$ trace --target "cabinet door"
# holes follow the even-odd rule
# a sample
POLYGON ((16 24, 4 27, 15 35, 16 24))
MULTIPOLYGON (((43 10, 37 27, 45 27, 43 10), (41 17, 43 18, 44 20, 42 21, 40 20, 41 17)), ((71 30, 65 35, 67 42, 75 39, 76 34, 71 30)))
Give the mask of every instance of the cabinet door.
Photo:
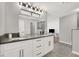
POLYGON ((46 54, 52 50, 53 50, 54 45, 53 44, 53 36, 49 36, 49 37, 42 38, 44 39, 44 54, 46 54))
POLYGON ((24 46, 22 46, 22 57, 32 57, 32 40, 28 40, 30 41, 25 41, 23 42, 24 46))
POLYGON ((22 57, 32 57, 32 47, 28 45, 28 46, 23 47, 22 52, 22 57))
POLYGON ((44 43, 44 54, 47 54, 48 52, 49 45, 49 41, 47 40, 49 40, 46 36, 44 39, 43 37, 44 43))
POLYGON ((4 48, 1 44, 0 46, 0 57, 2 57, 4 52, 4 48))
POLYGON ((17 48, 18 49, 14 49, 7 51, 4 52, 4 56, 7 57, 21 57, 21 53, 19 49, 17 48))
POLYGON ((55 37, 51 36, 49 37, 48 38, 48 47, 49 45, 48 49, 49 51, 53 50, 54 46, 54 40, 53 42, 54 38, 55 37))

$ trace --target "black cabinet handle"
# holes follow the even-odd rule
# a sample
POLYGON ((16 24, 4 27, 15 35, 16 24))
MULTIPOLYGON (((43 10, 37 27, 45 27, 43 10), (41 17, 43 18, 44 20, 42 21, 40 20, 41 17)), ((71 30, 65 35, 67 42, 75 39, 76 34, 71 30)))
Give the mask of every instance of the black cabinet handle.
POLYGON ((40 45, 38 46, 36 47, 38 48, 42 46, 40 45))
POLYGON ((22 48, 22 57, 24 57, 24 50, 22 48))
POLYGON ((42 40, 37 40, 37 42, 41 41, 42 40))
POLYGON ((37 54, 38 55, 42 54, 41 53, 41 52, 37 54))
POLYGON ((21 49, 19 52, 19 57, 21 57, 21 49))
POLYGON ((51 41, 49 41, 49 47, 51 45, 51 41))

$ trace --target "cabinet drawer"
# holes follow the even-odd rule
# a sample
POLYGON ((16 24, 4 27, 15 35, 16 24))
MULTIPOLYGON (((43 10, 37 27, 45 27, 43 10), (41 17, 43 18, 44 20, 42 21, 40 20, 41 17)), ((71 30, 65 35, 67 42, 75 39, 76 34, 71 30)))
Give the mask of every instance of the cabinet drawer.
POLYGON ((40 37, 39 39, 33 40, 33 51, 37 51, 43 48, 43 41, 40 37))
POLYGON ((33 52, 33 57, 39 57, 43 56, 43 50, 39 49, 41 50, 39 50, 35 52, 33 52))
POLYGON ((42 41, 42 39, 40 38, 38 39, 33 40, 33 42, 36 42, 37 43, 42 41))
POLYGON ((32 40, 25 40, 27 41, 22 41, 21 44, 23 46, 28 45, 32 45, 32 40))
POLYGON ((43 40, 41 39, 35 39, 37 40, 33 40, 33 46, 39 46, 37 45, 42 44, 43 40))
POLYGON ((41 49, 43 49, 43 45, 42 44, 38 44, 34 46, 33 47, 33 51, 37 51, 41 49))

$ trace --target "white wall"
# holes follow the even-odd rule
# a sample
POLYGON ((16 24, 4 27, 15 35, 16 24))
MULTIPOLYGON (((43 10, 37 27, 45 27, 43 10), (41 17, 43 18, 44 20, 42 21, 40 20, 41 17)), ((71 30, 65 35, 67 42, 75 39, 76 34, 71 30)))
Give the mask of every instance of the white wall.
POLYGON ((65 43, 70 44, 72 43, 71 36, 72 38, 71 34, 72 35, 71 31, 73 30, 71 29, 76 29, 77 27, 77 14, 72 14, 74 15, 68 15, 60 18, 60 24, 59 29, 60 27, 60 34, 59 32, 60 37, 60 41, 65 43))
POLYGON ((49 31, 49 29, 55 29, 55 32, 58 33, 59 33, 59 18, 48 17, 47 20, 47 31, 49 31))
POLYGON ((19 23, 18 18, 19 12, 19 8, 17 4, 17 3, 10 2, 6 2, 5 9, 5 20, 6 24, 5 22, 6 26, 5 24, 6 29, 5 27, 6 33, 15 33, 19 32, 19 25, 18 21, 19 23))
POLYGON ((17 4, 18 3, 6 2, 1 2, 0 5, 0 35, 3 35, 5 33, 15 33, 19 32, 19 27, 18 20, 19 8, 17 4))
POLYGON ((0 6, 0 35, 3 35, 5 31, 5 18, 4 14, 5 16, 5 10, 4 12, 5 8, 4 9, 5 4, 4 2, 2 3, 1 1, 0 6))

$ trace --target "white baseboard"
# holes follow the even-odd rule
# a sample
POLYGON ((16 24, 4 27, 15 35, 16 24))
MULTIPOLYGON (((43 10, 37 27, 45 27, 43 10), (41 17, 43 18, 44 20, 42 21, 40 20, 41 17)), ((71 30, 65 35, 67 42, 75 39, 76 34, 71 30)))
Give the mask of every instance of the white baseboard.
POLYGON ((75 51, 72 50, 72 53, 78 55, 79 55, 79 53, 75 51))
POLYGON ((73 44, 66 42, 62 41, 58 41, 61 43, 68 44, 68 45, 72 45, 73 44))

